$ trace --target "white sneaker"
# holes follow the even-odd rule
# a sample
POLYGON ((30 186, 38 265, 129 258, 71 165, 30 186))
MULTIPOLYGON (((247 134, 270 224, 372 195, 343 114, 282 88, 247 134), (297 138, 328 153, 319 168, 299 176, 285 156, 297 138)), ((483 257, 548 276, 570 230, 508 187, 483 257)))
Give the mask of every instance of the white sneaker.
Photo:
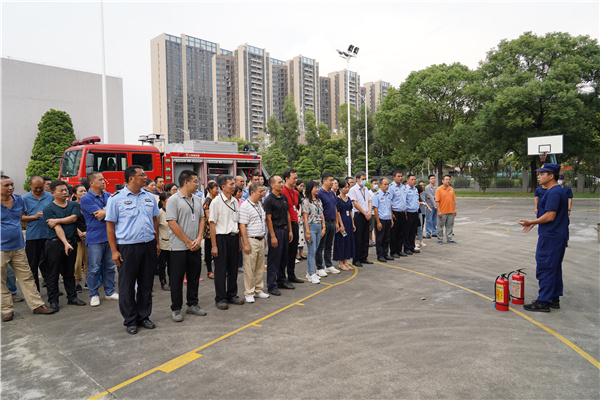
POLYGON ((90 306, 95 307, 100 305, 100 301, 99 296, 92 296, 90 302, 90 306))
POLYGON ((427 246, 426 243, 422 242, 420 244, 421 247, 426 247, 427 246))
POLYGON ((333 267, 330 267, 326 268, 326 271, 334 274, 339 274, 341 271, 332 266, 333 267))
POLYGON ((246 303, 254 303, 255 301, 255 300, 254 296, 245 296, 245 299, 246 303))
POLYGON ((318 275, 316 274, 314 274, 309 276, 308 281, 309 283, 318 284, 320 283, 320 279, 318 275))
POLYGON ((117 292, 113 293, 113 294, 109 296, 105 296, 105 299, 118 300, 119 300, 119 296, 117 292))
POLYGON ((415 248, 416 250, 420 250, 420 246, 417 244, 416 243, 415 248))
POLYGON ((318 269, 317 271, 317 275, 320 277, 326 277, 328 275, 326 271, 324 270, 326 269, 318 269))
POLYGON ((296 258, 295 260, 295 264, 300 263, 300 260, 296 258))
POLYGON ((269 298, 270 296, 270 295, 264 292, 259 292, 261 293, 258 293, 254 296, 262 299, 264 299, 269 298))

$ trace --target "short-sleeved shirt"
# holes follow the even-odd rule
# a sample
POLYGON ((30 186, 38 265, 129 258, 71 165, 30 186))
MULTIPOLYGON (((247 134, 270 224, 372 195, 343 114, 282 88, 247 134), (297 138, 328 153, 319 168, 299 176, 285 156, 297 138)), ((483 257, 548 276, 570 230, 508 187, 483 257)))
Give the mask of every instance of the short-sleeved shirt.
POLYGON ((326 191, 321 187, 318 192, 317 196, 321 201, 323 205, 324 218, 327 221, 335 220, 337 213, 337 205, 336 196, 333 190, 326 191))
POLYGON ((456 211, 454 206, 455 198, 455 194, 453 188, 449 185, 447 190, 442 184, 436 191, 436 196, 435 200, 440 203, 438 213, 443 215, 444 214, 450 214, 456 211))
POLYGON ((0 217, 1 221, 1 234, 0 251, 13 251, 21 249, 25 246, 21 224, 21 216, 27 211, 26 206, 21 196, 16 194, 12 194, 13 200, 13 206, 9 209, 3 203, 1 206, 1 213, 0 217))
POLYGON ((389 191, 391 196, 392 202, 392 210, 398 212, 403 212, 407 210, 406 197, 407 195, 405 186, 401 183, 397 184, 393 181, 389 186, 388 193, 389 191))
POLYGON ((555 239, 568 237, 568 227, 569 223, 568 210, 568 205, 567 196, 564 190, 559 184, 546 191, 545 195, 540 200, 538 207, 539 212, 541 216, 550 211, 556 212, 556 216, 553 221, 545 223, 539 224, 538 233, 540 237, 551 238, 555 239))
POLYGON ((428 205, 433 209, 435 208, 435 194, 436 188, 430 184, 425 187, 424 194, 425 200, 428 205))
MULTIPOLYGON (((234 234, 240 233, 238 224, 239 218, 239 207, 237 199, 232 195, 229 201, 221 192, 210 204, 209 209, 209 222, 215 222, 215 235, 234 234)), ((214 242, 213 245, 217 245, 214 242)))
POLYGON ((159 245, 161 249, 166 251, 170 250, 169 241, 169 229, 168 224, 166 218, 166 212, 162 209, 160 209, 160 214, 157 218, 158 222, 159 234, 159 245))
POLYGON ((570 187, 566 186, 564 186, 563 189, 565 192, 567 196, 567 199, 572 198, 573 198, 573 196, 572 189, 570 187))
MULTIPOLYGON (((50 204, 54 199, 50 192, 43 191, 42 197, 39 199, 34 196, 30 191, 21 197, 25 203, 26 209, 25 216, 30 216, 35 215, 39 212, 44 210, 48 204, 50 204)), ((48 226, 44 218, 40 216, 40 218, 27 222, 26 231, 26 240, 33 240, 46 239, 48 232, 48 226)))
MULTIPOLYGON (((170 197, 166 205, 166 221, 176 221, 183 232, 190 240, 194 240, 198 237, 200 221, 204 217, 204 213, 201 201, 197 196, 192 195, 190 200, 180 190, 170 197)), ((175 235, 172 230, 169 230, 170 251, 184 251, 188 250, 185 242, 175 235)))
POLYGON ((280 193, 280 196, 270 193, 267 197, 264 202, 264 210, 267 215, 271 215, 271 219, 274 229, 276 228, 287 229, 288 225, 288 216, 289 207, 288 202, 286 196, 280 193))
POLYGON ((247 199, 240 207, 240 214, 239 223, 246 225, 246 232, 248 237, 261 237, 265 235, 265 222, 266 216, 265 212, 260 204, 254 203, 251 199, 247 199))
POLYGON ((207 197, 204 202, 203 205, 205 224, 204 235, 202 236, 206 239, 210 239, 210 224, 207 215, 208 214, 210 210, 210 206, 212 199, 211 197, 207 197))
POLYGON ((92 214, 99 210, 106 210, 107 205, 110 194, 103 191, 101 195, 96 194, 90 190, 81 199, 81 211, 84 217, 87 226, 86 239, 86 245, 97 244, 107 242, 106 220, 99 220, 92 214))
POLYGON ((324 220, 323 210, 323 206, 321 201, 319 198, 315 198, 312 202, 308 198, 304 198, 302 206, 302 212, 307 215, 308 223, 311 224, 316 223, 320 223, 324 220))
POLYGON ((286 196, 286 199, 288 203, 288 209, 290 216, 292 222, 298 222, 299 218, 298 219, 299 203, 299 192, 295 189, 289 190, 285 185, 281 193, 286 196))
POLYGON ((118 244, 130 244, 147 243, 155 239, 155 231, 153 218, 161 214, 155 199, 155 195, 142 189, 137 195, 133 193, 126 187, 111 196, 108 200, 105 221, 111 222, 115 222, 115 234, 118 244))
POLYGON ((379 220, 391 220, 392 216, 391 214, 392 208, 392 202, 393 198, 391 193, 389 190, 384 193, 381 189, 374 195, 372 204, 374 208, 376 208, 379 215, 379 220))
POLYGON ((547 191, 548 190, 542 187, 543 186, 538 186, 535 191, 534 193, 534 197, 538 197, 540 199, 544 196, 547 191))
POLYGON ((419 209, 419 200, 420 202, 418 191, 416 187, 414 187, 406 186, 405 193, 406 191, 406 211, 409 212, 417 212, 419 209))
MULTIPOLYGON (((349 191, 348 196, 351 201, 356 201, 361 208, 366 212, 369 212, 368 205, 369 201, 371 200, 371 196, 368 189, 366 187, 356 184, 349 191)), ((354 206, 353 208, 353 212, 360 212, 354 206)))
MULTIPOLYGON (((67 201, 66 207, 61 207, 52 202, 44 209, 44 218, 46 221, 50 219, 59 219, 68 217, 72 215, 80 216, 80 207, 78 203, 73 201, 67 201)), ((65 234, 66 239, 69 240, 76 238, 77 234, 77 229, 76 222, 69 224, 61 224, 63 230, 65 234)), ((55 229, 48 229, 47 239, 49 240, 58 238, 55 229)))

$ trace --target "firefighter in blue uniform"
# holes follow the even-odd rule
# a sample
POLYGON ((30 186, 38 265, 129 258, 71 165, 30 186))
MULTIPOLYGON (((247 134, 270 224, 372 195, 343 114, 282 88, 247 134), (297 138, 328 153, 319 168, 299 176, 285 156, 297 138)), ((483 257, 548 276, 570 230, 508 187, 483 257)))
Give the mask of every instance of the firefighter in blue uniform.
POLYGON ((137 334, 139 324, 147 329, 155 329, 155 324, 149 319, 152 309, 152 290, 158 254, 160 250, 158 243, 158 226, 157 217, 160 213, 153 193, 143 190, 147 176, 141 166, 133 165, 125 169, 124 173, 127 186, 114 194, 108 199, 106 215, 108 241, 111 248, 113 260, 118 267, 119 277, 119 307, 129 334, 137 334), (137 280, 137 293, 135 288, 137 280))
POLYGON ((519 224, 526 228, 539 223, 538 232, 539 236, 536 251, 536 277, 539 282, 539 288, 538 299, 529 304, 524 305, 524 310, 540 312, 550 312, 550 308, 560 309, 559 297, 563 295, 562 263, 568 238, 568 224, 569 226, 567 194, 558 183, 560 171, 560 165, 548 163, 537 170, 539 183, 546 186, 547 192, 540 200, 538 205, 539 217, 534 220, 520 220, 519 224))

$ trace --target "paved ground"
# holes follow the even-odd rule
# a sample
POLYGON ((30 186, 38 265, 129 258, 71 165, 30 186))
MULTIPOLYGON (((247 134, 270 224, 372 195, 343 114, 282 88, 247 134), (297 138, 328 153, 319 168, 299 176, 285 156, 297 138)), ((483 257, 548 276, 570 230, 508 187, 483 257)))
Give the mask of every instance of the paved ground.
MULTIPOLYGON (((280 296, 220 311, 214 307, 212 280, 201 281, 201 305, 210 313, 206 317, 189 316, 179 325, 170 320, 169 293, 156 290, 152 320, 158 325, 154 331, 142 330, 135 336, 126 335, 116 302, 107 300, 95 308, 62 305, 60 313, 50 316, 34 316, 23 303, 17 303, 15 320, 1 325, 2 399, 81 399, 90 397, 128 399, 237 398, 542 398, 596 399, 600 397, 600 275, 598 235, 595 228, 600 220, 599 199, 575 199, 571 223, 571 238, 564 264, 565 293, 560 309, 547 313, 525 313, 519 305, 511 312, 496 312, 492 302, 494 278, 500 273, 527 267, 526 300, 531 301, 537 293, 533 259, 538 229, 524 235, 515 221, 532 215, 532 199, 459 199, 455 229, 458 245, 439 245, 430 239, 422 253, 385 264, 380 263, 323 279, 322 285, 304 283, 280 296)), ((296 267, 305 272, 305 262, 296 267)))

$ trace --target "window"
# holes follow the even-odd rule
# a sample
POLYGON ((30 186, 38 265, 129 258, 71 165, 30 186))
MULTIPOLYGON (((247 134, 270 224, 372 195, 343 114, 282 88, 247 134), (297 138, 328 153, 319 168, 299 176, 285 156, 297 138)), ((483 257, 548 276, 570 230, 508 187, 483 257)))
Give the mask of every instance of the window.
POLYGON ((76 176, 79 171, 80 162, 81 160, 82 150, 75 150, 66 152, 63 157, 61 169, 60 174, 61 177, 69 177, 76 176))
POLYGON ((144 153, 132 153, 132 165, 140 165, 144 171, 152 171, 153 169, 153 159, 152 154, 144 153))
POLYGON ((108 153, 104 153, 94 152, 94 171, 100 172, 111 171, 124 171, 127 166, 127 162, 126 153, 113 153, 115 152, 108 153))

